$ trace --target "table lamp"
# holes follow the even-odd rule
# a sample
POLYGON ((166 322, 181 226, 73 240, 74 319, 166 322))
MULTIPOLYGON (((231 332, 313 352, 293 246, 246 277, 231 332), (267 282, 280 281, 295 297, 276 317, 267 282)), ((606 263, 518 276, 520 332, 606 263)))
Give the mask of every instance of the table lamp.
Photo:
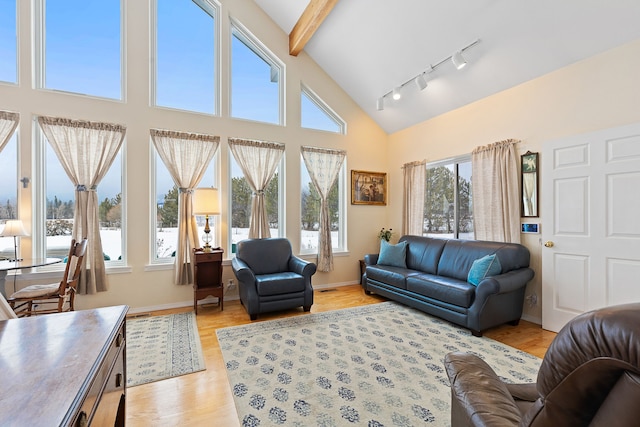
POLYGON ((205 223, 204 234, 202 237, 205 244, 203 248, 203 252, 212 252, 212 248, 210 244, 212 237, 210 234, 209 219, 209 215, 219 215, 218 189, 214 188, 208 187, 206 188, 196 188, 193 197, 193 211, 194 215, 205 215, 205 223))
POLYGON ((17 261, 22 261, 22 258, 18 259, 17 254, 17 237, 22 236, 28 236, 28 235, 24 228, 23 224, 21 220, 6 220, 5 226, 3 230, 0 234, 0 237, 14 237, 14 258, 8 261, 14 262, 17 261))

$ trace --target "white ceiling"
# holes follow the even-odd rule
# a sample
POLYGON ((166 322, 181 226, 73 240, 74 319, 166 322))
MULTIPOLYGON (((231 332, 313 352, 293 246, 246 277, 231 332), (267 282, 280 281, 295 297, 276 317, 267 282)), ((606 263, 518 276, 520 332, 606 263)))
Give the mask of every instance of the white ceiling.
MULTIPOLYGON (((387 133, 392 133, 522 83, 601 52, 640 38, 640 0, 340 0, 304 49, 387 133), (464 52, 469 65, 458 72, 448 60, 428 77, 429 86, 421 93, 412 82, 404 87, 402 100, 386 99, 384 111, 376 111, 376 99, 471 43, 477 39, 481 42, 464 52)), ((285 32, 289 34, 310 0, 254 0, 285 32)))

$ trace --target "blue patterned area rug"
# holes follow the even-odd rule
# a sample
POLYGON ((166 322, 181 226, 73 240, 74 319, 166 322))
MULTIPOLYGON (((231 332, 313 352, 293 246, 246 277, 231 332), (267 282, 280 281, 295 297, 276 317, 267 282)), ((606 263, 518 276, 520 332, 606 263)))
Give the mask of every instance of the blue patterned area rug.
POLYGON ((126 319, 126 353, 127 387, 139 385, 204 370, 205 366, 201 344, 194 312, 126 319))
POLYGON ((355 308, 300 316, 220 329, 217 333, 240 421, 243 426, 417 426, 421 425, 450 426, 450 387, 443 363, 444 355, 453 351, 464 351, 480 355, 507 382, 534 382, 542 359, 486 338, 473 337, 469 331, 394 302, 386 302, 355 308))

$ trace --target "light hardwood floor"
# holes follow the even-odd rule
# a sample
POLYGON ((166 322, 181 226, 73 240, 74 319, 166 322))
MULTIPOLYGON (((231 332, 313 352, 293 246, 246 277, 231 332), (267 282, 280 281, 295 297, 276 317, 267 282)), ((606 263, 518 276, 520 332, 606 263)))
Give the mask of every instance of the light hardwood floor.
MULTIPOLYGON (((246 312, 238 301, 225 301, 223 312, 214 304, 204 306, 198 309, 197 321, 206 365, 205 371, 129 388, 127 390, 126 422, 128 427, 145 426, 161 427, 166 426, 213 426, 217 427, 240 426, 237 417, 215 331, 219 328, 251 323, 246 312)), ((485 332, 485 336, 535 355, 541 358, 556 334, 542 329, 539 325, 523 321, 517 326, 504 325, 485 332)), ((316 291, 311 312, 321 312, 382 302, 387 300, 375 295, 365 295, 360 285, 354 284, 333 289, 316 291)), ((307 314, 300 309, 260 315, 257 321, 262 321, 307 314)), ((165 314, 193 310, 189 306, 182 309, 154 312, 150 315, 165 314)))

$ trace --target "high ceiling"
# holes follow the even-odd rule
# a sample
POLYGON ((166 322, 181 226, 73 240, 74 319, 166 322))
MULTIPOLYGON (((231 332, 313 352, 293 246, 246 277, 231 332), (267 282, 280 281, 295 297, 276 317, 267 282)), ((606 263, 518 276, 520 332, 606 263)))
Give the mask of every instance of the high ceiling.
MULTIPOLYGON (((387 132, 392 133, 553 71, 596 54, 640 38, 640 0, 343 0, 339 0, 335 6, 303 49, 387 132), (411 80, 402 90, 402 98, 396 102, 386 97, 384 110, 378 112, 376 105, 377 99, 478 39, 479 43, 463 52, 469 65, 458 71, 448 60, 427 76, 428 87, 421 92, 411 80)), ((310 0, 254 0, 288 35, 293 29, 310 0)))

